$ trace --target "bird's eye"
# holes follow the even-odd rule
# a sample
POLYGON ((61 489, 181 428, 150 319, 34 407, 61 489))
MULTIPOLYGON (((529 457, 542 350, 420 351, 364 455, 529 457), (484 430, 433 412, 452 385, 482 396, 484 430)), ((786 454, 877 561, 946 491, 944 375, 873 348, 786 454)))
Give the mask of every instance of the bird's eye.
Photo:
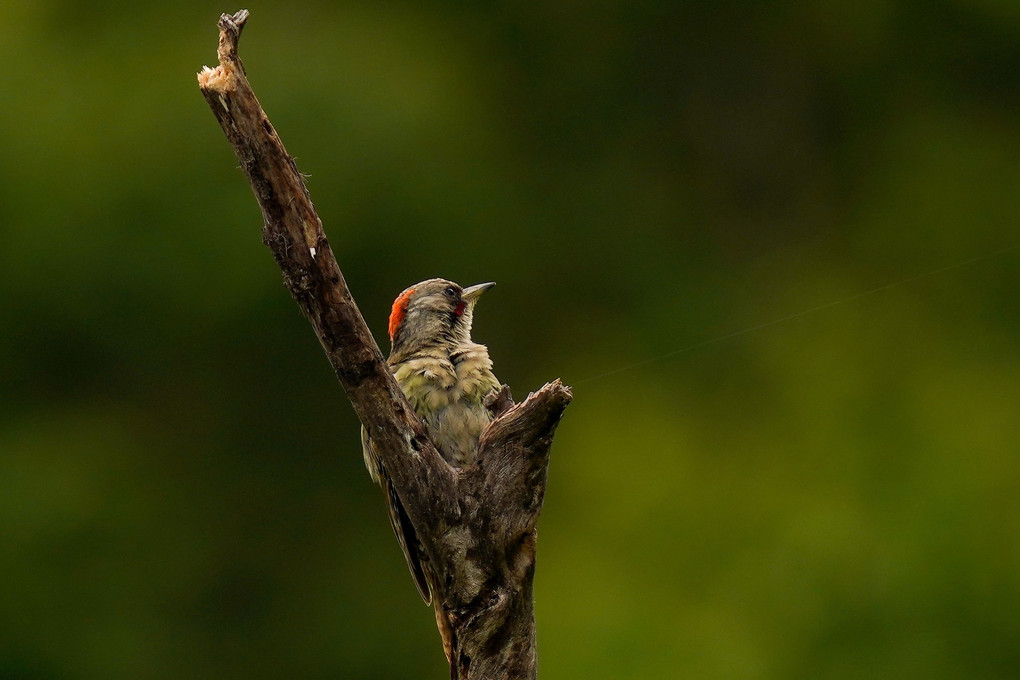
POLYGON ((451 286, 452 287, 447 287, 444 292, 448 297, 452 298, 456 297, 457 292, 455 288, 451 286))

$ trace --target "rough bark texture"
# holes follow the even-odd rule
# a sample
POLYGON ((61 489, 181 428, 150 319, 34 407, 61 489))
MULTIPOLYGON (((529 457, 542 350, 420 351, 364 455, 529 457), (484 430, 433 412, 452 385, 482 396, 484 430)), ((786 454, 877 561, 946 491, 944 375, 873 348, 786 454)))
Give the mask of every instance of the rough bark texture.
POLYGON ((569 389, 556 379, 515 406, 507 389, 491 402, 496 418, 482 436, 477 464, 455 470, 441 458, 393 378, 347 287, 302 178, 252 91, 236 50, 248 11, 220 16, 219 66, 198 73, 199 86, 235 151, 264 215, 263 237, 283 273, 284 282, 315 331, 361 422, 370 430, 379 455, 416 530, 436 574, 436 596, 455 633, 450 677, 463 680, 534 679, 536 664, 532 587, 535 563, 536 525, 544 497, 551 442, 558 422, 572 395, 569 389))

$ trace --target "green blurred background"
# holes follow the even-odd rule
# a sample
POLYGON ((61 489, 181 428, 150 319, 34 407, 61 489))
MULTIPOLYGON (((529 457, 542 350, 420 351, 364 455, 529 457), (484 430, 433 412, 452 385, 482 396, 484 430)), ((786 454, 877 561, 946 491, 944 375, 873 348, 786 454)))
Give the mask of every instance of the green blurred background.
MULTIPOLYGON (((536 579, 541 674, 547 678, 1017 678, 1020 672, 1020 261, 1020 217, 1020 4, 1013 0, 812 3, 546 2, 255 3, 241 48, 254 88, 303 172, 354 295, 384 348, 388 304, 404 286, 430 276, 500 283, 478 308, 475 333, 519 398, 556 376, 576 387, 554 447, 536 579), (843 303, 760 328, 755 327, 837 301, 843 303)), ((238 6, 199 2, 113 4, 39 0, 0 3, 0 673, 6 679, 442 678, 446 673, 432 614, 419 602, 361 458, 357 420, 260 239, 261 216, 235 158, 197 88, 194 73, 215 58, 217 16, 238 6)))

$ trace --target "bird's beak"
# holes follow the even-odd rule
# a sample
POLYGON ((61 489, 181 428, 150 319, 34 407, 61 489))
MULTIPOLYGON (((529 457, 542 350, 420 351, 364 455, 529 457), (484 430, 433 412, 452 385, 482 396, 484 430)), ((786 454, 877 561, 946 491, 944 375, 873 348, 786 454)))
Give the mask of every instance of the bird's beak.
POLYGON ((462 299, 469 303, 473 303, 480 297, 482 293, 496 285, 494 282, 488 282, 471 286, 464 289, 462 293, 462 299))

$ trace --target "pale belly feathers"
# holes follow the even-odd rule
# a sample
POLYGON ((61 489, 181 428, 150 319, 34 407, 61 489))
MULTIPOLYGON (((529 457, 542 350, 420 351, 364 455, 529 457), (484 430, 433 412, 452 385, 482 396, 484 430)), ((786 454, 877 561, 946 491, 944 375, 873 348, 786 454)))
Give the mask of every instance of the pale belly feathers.
POLYGON ((392 367, 396 378, 415 411, 427 426, 431 439, 445 459, 453 465, 462 466, 472 463, 476 456, 478 439, 493 416, 483 403, 486 396, 500 385, 491 370, 492 363, 484 346, 473 344, 460 348, 448 358, 430 355, 412 357, 392 367))

